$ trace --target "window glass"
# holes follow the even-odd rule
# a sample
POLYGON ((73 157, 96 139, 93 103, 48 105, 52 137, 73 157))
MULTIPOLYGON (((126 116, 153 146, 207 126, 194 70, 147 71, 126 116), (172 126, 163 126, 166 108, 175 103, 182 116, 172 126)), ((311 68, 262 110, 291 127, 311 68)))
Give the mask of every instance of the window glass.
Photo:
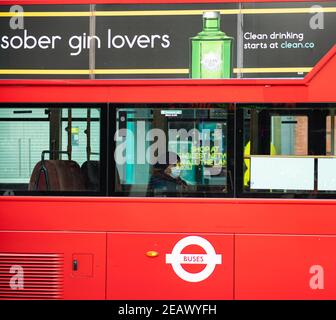
MULTIPOLYGON (((72 155, 72 159, 76 161, 80 165, 81 165, 88 160, 87 150, 88 138, 87 132, 88 124, 89 119, 90 133, 90 160, 94 160, 99 161, 100 151, 100 113, 98 109, 76 108, 77 109, 72 108, 71 111, 71 137, 72 155), (88 111, 90 112, 88 116, 88 111)), ((62 145, 67 147, 68 141, 68 109, 62 109, 62 145)), ((62 159, 67 159, 67 155, 62 155, 62 159)))
POLYGON ((7 184, 17 183, 22 184, 28 184, 33 167, 41 158, 41 151, 49 149, 49 126, 47 121, 29 121, 25 122, 21 121, 0 121, 0 184, 7 184))
POLYGON ((56 106, 52 108, 29 106, 12 108, 0 107, 0 187, 1 193, 9 194, 13 193, 18 194, 28 192, 70 192, 97 191, 101 190, 100 175, 100 110, 88 108, 61 108, 56 106))
POLYGON ((282 196, 296 197, 300 194, 312 197, 328 192, 336 192, 336 177, 333 173, 336 166, 336 160, 333 156, 335 152, 335 115, 335 109, 321 105, 278 104, 274 105, 254 105, 241 107, 244 122, 243 145, 243 193, 255 193, 268 194, 275 197, 282 196))
POLYGON ((199 108, 186 105, 150 107, 122 108, 117 109, 116 130, 115 138, 116 148, 114 156, 116 164, 116 190, 126 194, 135 194, 151 196, 185 196, 196 193, 226 193, 228 189, 227 152, 227 108, 223 105, 213 105, 209 108, 199 108))
POLYGON ((289 115, 285 116, 271 115, 271 153, 278 155, 290 155, 303 156, 308 155, 308 116, 293 116, 289 115))

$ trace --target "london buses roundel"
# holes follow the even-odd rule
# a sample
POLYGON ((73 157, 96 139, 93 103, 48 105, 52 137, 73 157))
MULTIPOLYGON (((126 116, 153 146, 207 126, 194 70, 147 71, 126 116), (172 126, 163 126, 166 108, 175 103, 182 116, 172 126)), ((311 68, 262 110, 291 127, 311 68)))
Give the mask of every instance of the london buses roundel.
POLYGON ((171 254, 166 254, 166 263, 171 264, 173 269, 177 275, 182 279, 188 282, 199 282, 204 280, 208 278, 213 272, 217 264, 222 264, 222 255, 216 253, 213 247, 209 241, 201 237, 197 236, 189 236, 182 239, 176 243, 173 249, 171 254), (206 254, 182 254, 183 249, 191 245, 195 245, 199 246, 205 250, 206 254), (202 264, 206 265, 203 270, 197 273, 191 273, 186 271, 182 266, 182 264, 202 264))

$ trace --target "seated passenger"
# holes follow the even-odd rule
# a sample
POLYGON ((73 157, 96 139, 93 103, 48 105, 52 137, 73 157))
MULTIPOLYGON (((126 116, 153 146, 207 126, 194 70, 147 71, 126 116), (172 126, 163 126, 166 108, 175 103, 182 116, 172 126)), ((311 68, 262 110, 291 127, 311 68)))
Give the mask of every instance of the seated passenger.
POLYGON ((176 193, 184 191, 187 189, 187 184, 184 180, 180 178, 180 173, 181 171, 180 166, 181 162, 180 157, 176 154, 172 152, 168 152, 158 158, 158 162, 153 166, 153 170, 152 175, 149 182, 149 189, 155 193, 160 192, 176 193))

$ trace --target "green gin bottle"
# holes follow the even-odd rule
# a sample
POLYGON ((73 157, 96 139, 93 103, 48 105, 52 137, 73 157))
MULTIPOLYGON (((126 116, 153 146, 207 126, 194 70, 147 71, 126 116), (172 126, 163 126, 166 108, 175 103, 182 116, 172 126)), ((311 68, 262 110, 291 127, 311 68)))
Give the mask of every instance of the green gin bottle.
POLYGON ((220 30, 220 12, 216 11, 203 12, 203 30, 194 37, 191 38, 190 51, 190 78, 210 78, 214 79, 223 78, 231 78, 232 74, 232 48, 233 38, 228 36, 220 30))

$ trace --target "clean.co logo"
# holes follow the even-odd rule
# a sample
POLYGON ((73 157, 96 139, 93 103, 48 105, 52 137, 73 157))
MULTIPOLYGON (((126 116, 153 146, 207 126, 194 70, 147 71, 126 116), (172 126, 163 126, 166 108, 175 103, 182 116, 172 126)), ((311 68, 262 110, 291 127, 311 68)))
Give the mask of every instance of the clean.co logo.
POLYGON ((171 254, 166 254, 166 263, 172 265, 173 269, 178 276, 182 279, 189 282, 199 282, 204 280, 208 278, 212 273, 217 265, 222 263, 222 258, 221 254, 216 254, 214 249, 210 242, 203 238, 198 236, 189 236, 184 238, 177 242, 173 249, 171 254), (183 269, 182 264, 205 264, 206 266, 201 272, 197 273, 190 273, 183 269), (206 254, 182 254, 183 249, 191 245, 197 245, 205 250, 206 254))

